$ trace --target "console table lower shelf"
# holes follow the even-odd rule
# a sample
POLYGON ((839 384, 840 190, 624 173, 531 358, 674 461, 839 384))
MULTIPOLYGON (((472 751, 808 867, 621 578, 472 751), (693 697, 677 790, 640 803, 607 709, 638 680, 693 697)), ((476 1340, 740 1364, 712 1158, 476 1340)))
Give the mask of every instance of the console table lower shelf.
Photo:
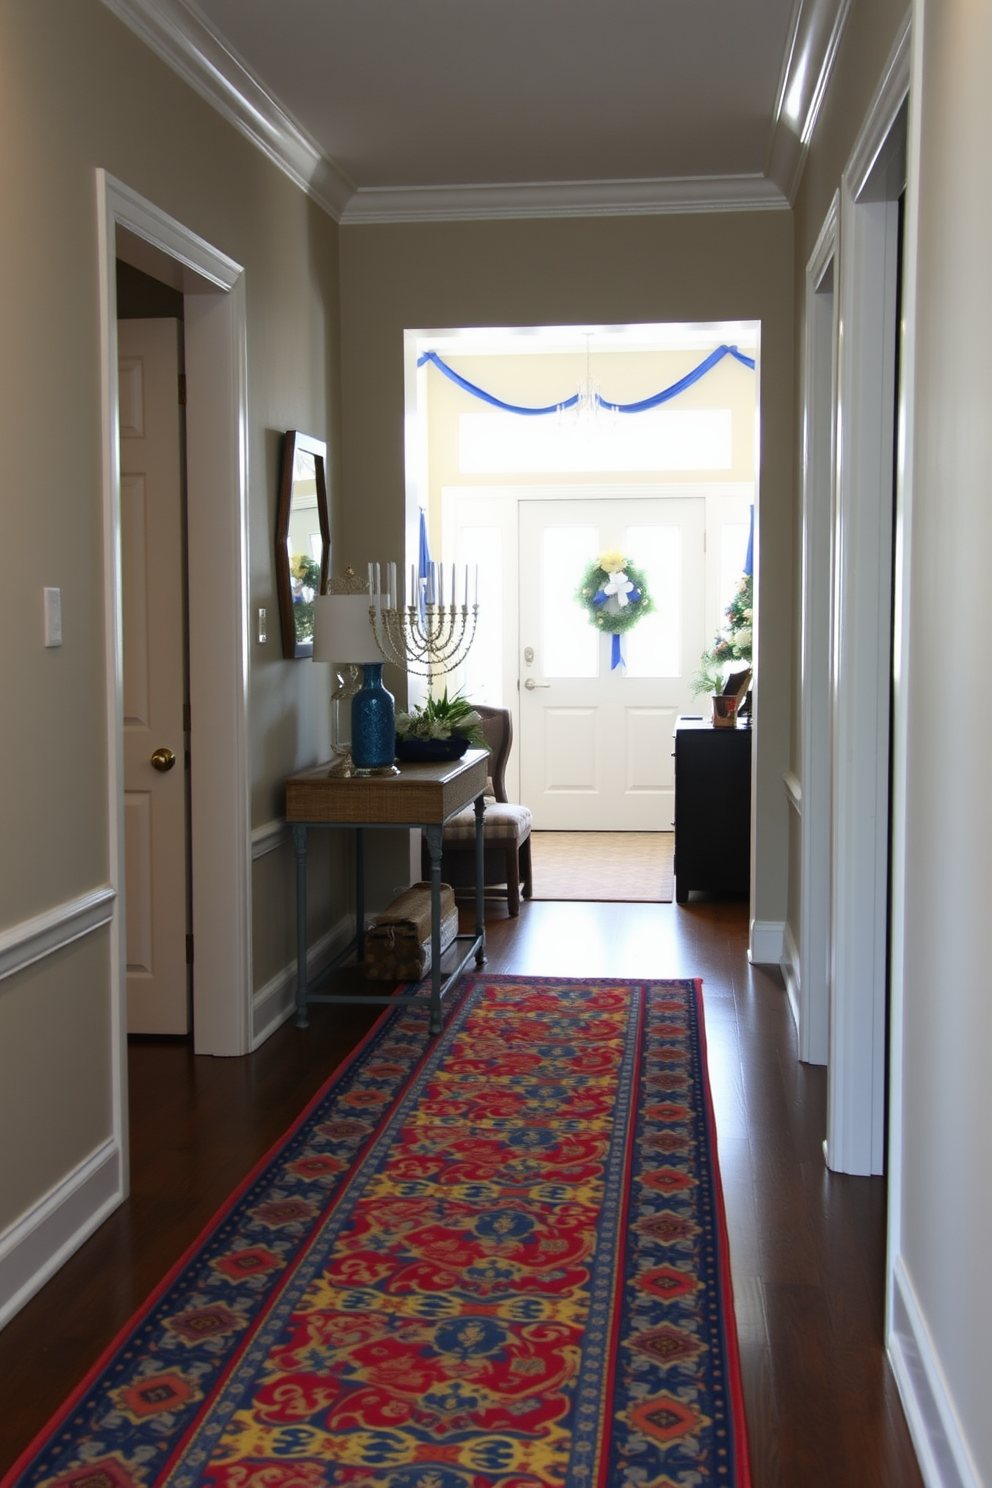
POLYGON ((458 761, 403 765, 395 777, 347 777, 331 774, 327 763, 289 777, 286 782, 286 820, 292 827, 296 855, 297 1027, 308 1027, 308 1005, 315 1003, 362 1005, 420 1003, 430 1006, 429 1033, 434 1036, 442 1032, 443 1000, 473 956, 478 967, 485 963, 484 895, 484 798, 488 751, 472 748, 458 761), (419 828, 425 833, 431 864, 431 991, 389 995, 320 993, 314 990, 354 952, 361 964, 364 950, 364 831, 368 829, 419 828), (354 939, 312 982, 307 979, 307 852, 311 828, 352 827, 356 832, 356 931, 354 939), (474 934, 458 935, 453 943, 457 963, 442 972, 440 896, 443 827, 447 821, 473 802, 476 821, 476 893, 474 934))

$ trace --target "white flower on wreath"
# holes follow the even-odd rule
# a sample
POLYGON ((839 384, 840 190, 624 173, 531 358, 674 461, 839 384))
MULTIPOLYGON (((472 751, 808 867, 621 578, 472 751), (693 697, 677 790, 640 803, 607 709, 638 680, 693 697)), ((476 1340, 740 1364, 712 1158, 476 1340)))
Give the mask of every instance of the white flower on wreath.
POLYGON ((619 608, 624 608, 629 604, 628 596, 635 586, 629 579, 626 573, 622 571, 609 572, 608 581, 603 587, 603 591, 606 595, 615 597, 619 608))

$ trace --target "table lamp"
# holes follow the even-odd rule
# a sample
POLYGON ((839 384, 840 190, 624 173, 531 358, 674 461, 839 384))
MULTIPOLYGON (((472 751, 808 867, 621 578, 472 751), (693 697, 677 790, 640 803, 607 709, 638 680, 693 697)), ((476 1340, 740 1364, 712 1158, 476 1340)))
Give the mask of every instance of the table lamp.
MULTIPOLYGON (((370 621, 370 597, 364 586, 349 569, 343 580, 331 580, 331 593, 315 597, 313 660, 362 667, 363 685, 355 690, 343 682, 335 692, 339 710, 351 692, 351 770, 343 759, 338 772, 360 775, 392 775, 398 773, 393 763, 395 755, 395 701, 382 682, 383 656, 377 645, 370 621)), ((338 742, 335 752, 344 757, 346 751, 338 742)))

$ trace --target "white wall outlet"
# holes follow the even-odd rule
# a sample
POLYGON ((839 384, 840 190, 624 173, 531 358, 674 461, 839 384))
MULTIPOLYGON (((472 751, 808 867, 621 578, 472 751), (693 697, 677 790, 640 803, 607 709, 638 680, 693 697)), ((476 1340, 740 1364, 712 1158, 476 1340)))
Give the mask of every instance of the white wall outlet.
POLYGON ((44 587, 43 591, 44 607, 44 644, 46 648, 62 646, 62 628, 61 595, 59 588, 44 587))
POLYGON ((257 639, 259 643, 266 643, 267 639, 267 609, 261 606, 258 610, 257 633, 257 639))

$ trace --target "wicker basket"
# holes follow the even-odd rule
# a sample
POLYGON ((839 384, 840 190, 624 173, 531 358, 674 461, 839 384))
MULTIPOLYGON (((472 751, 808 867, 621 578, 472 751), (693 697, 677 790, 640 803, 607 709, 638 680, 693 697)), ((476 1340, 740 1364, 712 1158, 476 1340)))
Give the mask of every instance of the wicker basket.
MULTIPOLYGON (((365 975, 370 980, 409 981, 420 980, 432 970, 431 937, 431 900, 429 883, 420 881, 395 899, 386 911, 376 916, 365 936, 365 975)), ((452 887, 442 883, 440 900, 442 953, 453 941, 458 931, 458 913, 452 887)))

